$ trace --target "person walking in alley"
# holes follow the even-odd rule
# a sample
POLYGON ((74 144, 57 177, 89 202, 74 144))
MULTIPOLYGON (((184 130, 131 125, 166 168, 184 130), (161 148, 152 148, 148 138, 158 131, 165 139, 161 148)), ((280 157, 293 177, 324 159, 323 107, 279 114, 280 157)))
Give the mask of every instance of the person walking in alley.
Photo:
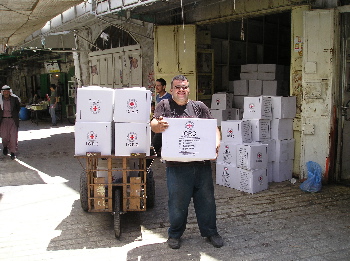
MULTIPOLYGON (((168 195, 168 206, 170 226, 167 233, 169 237, 167 242, 170 248, 176 249, 180 248, 180 239, 186 228, 189 204, 193 196, 193 199, 197 220, 201 235, 208 238, 212 245, 219 248, 223 246, 223 239, 218 233, 216 223, 216 207, 214 195, 214 189, 211 165, 210 161, 200 161, 184 162, 166 161, 166 168, 168 195)), ((209 109, 204 103, 196 101, 188 100, 190 90, 188 79, 182 75, 178 75, 173 78, 170 91, 172 98, 161 101, 156 107, 154 117, 151 122, 151 128, 156 133, 162 133, 168 128, 169 124, 165 121, 163 117, 179 118, 192 118, 190 117, 212 119, 209 109)), ((220 144, 220 132, 217 128, 216 141, 217 151, 220 144)))
MULTIPOLYGON (((155 86, 155 90, 157 94, 156 97, 156 102, 157 104, 162 100, 171 98, 171 94, 167 92, 166 91, 166 81, 162 78, 160 78, 156 80, 155 86)), ((162 138, 162 134, 160 133, 155 133, 153 136, 152 140, 152 144, 156 153, 158 157, 161 157, 162 138)))
POLYGON ((18 135, 19 119, 20 105, 20 101, 18 97, 12 94, 10 86, 4 85, 1 90, 0 105, 0 135, 2 139, 3 149, 3 154, 7 155, 10 151, 11 159, 15 159, 18 147, 18 135))
POLYGON ((57 94, 56 92, 56 88, 55 84, 51 84, 50 87, 51 92, 50 99, 50 103, 49 112, 51 116, 52 122, 52 126, 57 126, 56 112, 56 108, 58 100, 57 94))

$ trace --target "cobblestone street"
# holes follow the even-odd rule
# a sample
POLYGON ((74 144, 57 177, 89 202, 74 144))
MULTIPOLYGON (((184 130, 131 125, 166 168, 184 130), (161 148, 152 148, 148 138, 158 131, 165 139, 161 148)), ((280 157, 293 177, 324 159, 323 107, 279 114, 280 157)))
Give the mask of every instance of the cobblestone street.
MULTIPOLYGON (((319 193, 305 193, 299 189, 300 182, 293 184, 288 181, 280 183, 270 183, 268 190, 253 194, 248 194, 216 184, 215 189, 217 207, 218 229, 226 244, 220 249, 215 248, 205 239, 200 236, 192 204, 189 212, 188 225, 179 250, 169 249, 166 243, 168 222, 165 165, 156 159, 152 166, 154 172, 156 185, 156 196, 155 207, 144 212, 129 212, 122 215, 122 234, 120 240, 115 239, 113 228, 113 216, 109 213, 88 213, 81 210, 79 196, 79 176, 84 167, 84 162, 74 158, 74 126, 61 124, 55 128, 51 128, 48 123, 33 124, 29 121, 21 122, 18 160, 11 160, 9 156, 0 155, 0 260, 123 260, 284 260, 350 260, 350 188, 342 185, 324 185, 319 193)), ((215 167, 213 163, 213 175, 215 181, 215 167)))

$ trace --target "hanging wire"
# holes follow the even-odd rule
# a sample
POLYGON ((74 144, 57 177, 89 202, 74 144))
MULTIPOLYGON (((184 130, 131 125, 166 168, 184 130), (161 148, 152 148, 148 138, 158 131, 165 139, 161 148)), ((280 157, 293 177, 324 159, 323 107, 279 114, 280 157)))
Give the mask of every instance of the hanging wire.
POLYGON ((182 18, 183 26, 182 24, 183 29, 184 41, 184 52, 186 52, 186 44, 185 31, 185 27, 184 16, 184 12, 183 1, 181 0, 181 10, 182 18))

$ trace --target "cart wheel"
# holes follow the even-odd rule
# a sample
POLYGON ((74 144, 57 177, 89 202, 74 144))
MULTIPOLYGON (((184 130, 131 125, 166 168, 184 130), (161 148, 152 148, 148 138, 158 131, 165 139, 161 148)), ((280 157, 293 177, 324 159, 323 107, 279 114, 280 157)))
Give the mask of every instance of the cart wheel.
POLYGON ((155 183, 152 169, 150 169, 147 171, 146 182, 146 195, 147 199, 146 200, 146 204, 147 208, 153 208, 155 203, 155 183))
POLYGON ((88 192, 87 179, 87 175, 85 171, 83 171, 80 176, 80 196, 81 206, 84 211, 88 211, 88 192))
POLYGON ((118 238, 119 238, 121 234, 120 221, 121 200, 121 191, 118 189, 115 190, 114 205, 114 227, 115 237, 118 238))

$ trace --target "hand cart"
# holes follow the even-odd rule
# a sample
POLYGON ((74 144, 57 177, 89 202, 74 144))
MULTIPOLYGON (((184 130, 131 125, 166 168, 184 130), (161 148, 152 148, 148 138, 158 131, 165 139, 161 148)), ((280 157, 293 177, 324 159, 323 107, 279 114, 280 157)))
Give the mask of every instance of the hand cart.
POLYGON ((155 184, 153 174, 150 166, 155 156, 148 156, 144 153, 131 154, 130 156, 115 156, 111 155, 105 156, 98 153, 87 153, 83 156, 76 156, 74 157, 86 159, 86 169, 81 173, 80 180, 80 194, 81 206, 84 211, 93 212, 111 212, 114 216, 114 227, 115 237, 119 238, 121 234, 120 221, 120 215, 129 211, 146 211, 147 207, 153 207, 155 198, 155 184))

